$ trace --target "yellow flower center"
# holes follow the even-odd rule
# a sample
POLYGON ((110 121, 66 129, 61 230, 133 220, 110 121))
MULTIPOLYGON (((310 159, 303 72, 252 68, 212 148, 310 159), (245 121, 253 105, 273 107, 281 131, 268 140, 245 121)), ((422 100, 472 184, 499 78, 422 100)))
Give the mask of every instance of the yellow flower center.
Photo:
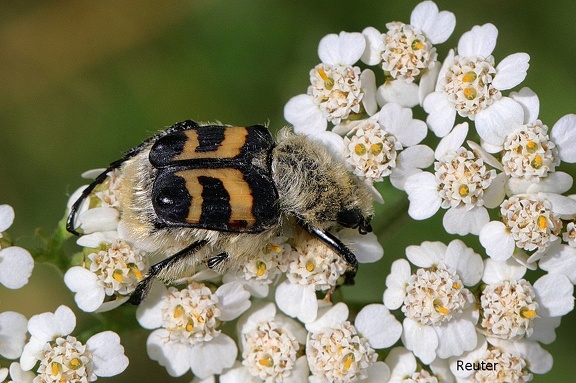
POLYGON ((532 160, 531 165, 534 169, 538 169, 542 167, 543 161, 541 156, 538 155, 532 160))
POLYGON ((525 309, 521 310, 521 316, 527 319, 532 319, 536 317, 537 315, 536 311, 534 310, 530 310, 525 309))
POLYGON ((119 282, 122 282, 124 278, 124 277, 121 270, 115 270, 113 273, 113 279, 114 279, 119 282))
POLYGON ((266 354, 265 354, 263 359, 261 359, 257 362, 261 365, 267 367, 273 367, 274 365, 274 361, 272 357, 270 355, 266 354))
POLYGON ((311 272, 314 271, 316 265, 315 264, 313 260, 308 260, 306 263, 305 267, 307 271, 311 272))
POLYGON ((465 197, 469 195, 469 186, 464 184, 458 188, 459 194, 461 197, 465 197))
POLYGON ((256 275, 259 277, 263 276, 265 274, 267 267, 266 268, 266 263, 262 261, 258 261, 257 264, 257 270, 256 275))
POLYGON ((345 355, 343 359, 343 369, 346 371, 348 371, 352 365, 352 364, 355 360, 354 354, 350 353, 346 355, 345 355))
POLYGON ((473 71, 469 71, 463 76, 462 81, 465 82, 471 83, 475 81, 477 78, 477 74, 473 71))
POLYGON ((421 40, 417 39, 413 40, 411 47, 413 50, 419 50, 423 48, 424 46, 423 42, 421 40))
POLYGON ((477 92, 475 88, 473 87, 469 87, 464 89, 463 88, 463 93, 466 99, 469 100, 473 100, 476 98, 477 94, 477 92))
POLYGON ((355 153, 360 156, 364 155, 367 151, 365 145, 361 144, 356 144, 354 150, 355 148, 355 153))
POLYGON ((73 358, 70 362, 70 368, 74 369, 74 370, 78 369, 83 366, 83 365, 82 361, 78 358, 73 358))
POLYGON ((370 147, 370 151, 372 155, 376 156, 378 155, 382 152, 383 148, 383 143, 375 143, 377 144, 372 144, 370 147))
POLYGON ((327 89, 331 89, 334 85, 334 80, 331 78, 329 78, 323 68, 318 68, 317 72, 324 82, 327 89))
POLYGON ((538 219, 538 224, 539 228, 544 230, 545 229, 549 226, 548 225, 546 217, 542 216, 539 216, 538 219))

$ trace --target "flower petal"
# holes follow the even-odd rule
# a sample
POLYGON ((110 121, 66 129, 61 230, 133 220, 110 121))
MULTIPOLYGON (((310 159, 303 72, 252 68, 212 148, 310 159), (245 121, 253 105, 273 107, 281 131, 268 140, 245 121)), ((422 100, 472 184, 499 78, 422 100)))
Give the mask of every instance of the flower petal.
POLYGON ((496 68, 497 72, 493 79, 492 84, 496 89, 503 90, 511 89, 521 83, 526 78, 530 57, 527 53, 516 53, 508 56, 502 60, 500 62, 496 68))
POLYGON ((360 59, 366 64, 371 66, 380 63, 382 59, 381 55, 384 48, 383 39, 382 33, 375 28, 371 27, 366 27, 362 32, 366 40, 366 47, 360 59))
POLYGON ((417 220, 422 220, 431 217, 437 212, 440 207, 442 200, 437 191, 437 184, 435 175, 428 172, 420 172, 407 178, 404 187, 410 201, 409 209, 408 211, 410 216, 417 220))
POLYGON ((566 275, 568 277, 572 284, 576 284, 576 249, 570 246, 562 244, 555 244, 550 247, 539 263, 540 268, 551 273, 557 273, 566 275))
POLYGON ((479 235, 480 231, 490 220, 487 209, 483 206, 476 206, 469 210, 468 210, 466 206, 460 205, 448 209, 443 218, 443 225, 447 233, 451 234, 455 234, 463 236, 469 234, 479 235))
POLYGON ((295 132, 299 134, 312 134, 327 130, 327 122, 319 108, 314 102, 314 99, 310 96, 306 94, 302 94, 293 97, 288 101, 284 107, 284 118, 293 125, 295 132))
POLYGON ((485 225, 481 230, 479 234, 479 238, 480 242, 485 249, 488 256, 497 261, 504 261, 511 257, 515 248, 515 242, 503 223, 498 221, 492 221, 485 225))
POLYGON ((477 335, 474 323, 470 322, 467 318, 458 317, 460 318, 452 318, 449 323, 446 323, 440 326, 434 327, 436 333, 439 341, 438 347, 436 351, 438 357, 445 359, 454 356, 462 355, 466 351, 471 351, 477 346, 477 335))
POLYGON ((319 311, 317 319, 312 322, 306 324, 306 329, 310 332, 319 332, 327 328, 331 328, 336 326, 341 323, 347 320, 349 314, 349 310, 345 303, 339 302, 334 305, 330 305, 322 307, 319 311))
POLYGON ((0 206, 0 232, 3 232, 7 230, 12 224, 15 217, 15 214, 13 209, 10 205, 4 204, 0 206))
POLYGON ((488 258, 489 259, 484 260, 485 265, 482 280, 485 283, 490 284, 494 284, 506 281, 515 281, 521 279, 526 272, 527 268, 523 265, 520 264, 512 258, 510 258, 503 262, 488 258))
POLYGON ((17 359, 22 353, 27 334, 27 324, 28 322, 25 316, 19 313, 11 311, 7 311, 0 313, 0 355, 8 359, 17 359))
POLYGON ((232 367, 236 358, 238 351, 236 344, 232 338, 222 333, 208 342, 202 342, 195 345, 189 350, 189 362, 193 374, 202 379, 206 378, 211 375, 222 373, 224 369, 232 367))
POLYGON ((520 104, 508 97, 502 97, 500 100, 496 101, 489 107, 479 112, 476 116, 475 121, 476 129, 481 138, 489 144, 499 146, 503 144, 507 136, 511 133, 518 127, 523 124, 524 118, 524 110, 520 104))
POLYGON ((414 174, 421 172, 421 169, 431 166, 434 160, 434 153, 432 149, 425 145, 414 145, 403 150, 398 154, 396 167, 389 176, 391 182, 394 187, 400 190, 404 190, 405 182, 407 178, 414 174))
POLYGON ((436 351, 439 341, 437 335, 432 326, 424 326, 406 317, 403 322, 403 328, 404 330, 401 337, 402 341, 406 348, 412 351, 416 357, 420 359, 422 363, 427 364, 431 363, 436 357, 436 351))
POLYGON ((574 287, 566 275, 559 274, 548 274, 539 278, 533 285, 540 307, 539 314, 544 317, 550 317, 563 316, 574 309, 574 300, 573 295, 574 291, 574 287))
POLYGON ((383 258, 384 250, 381 244, 379 243, 378 238, 374 233, 361 234, 355 229, 345 229, 338 231, 338 238, 349 247, 352 252, 356 255, 357 260, 361 263, 373 263, 383 258))
POLYGON ((457 51, 460 56, 471 57, 478 57, 484 59, 491 55, 496 45, 498 33, 497 28, 492 24, 488 23, 481 26, 475 26, 469 31, 464 33, 459 40, 457 51))
POLYGON ((434 44, 440 44, 446 41, 450 36, 454 30, 456 22, 455 16, 452 12, 446 11, 439 12, 438 8, 434 2, 430 1, 424 1, 417 5, 412 12, 410 20, 410 24, 416 27, 425 33, 427 38, 434 44))
POLYGON ((169 333, 167 329, 162 328, 153 331, 149 336, 146 343, 148 355, 150 359, 157 361, 160 365, 165 367, 169 375, 173 377, 178 377, 183 375, 190 370, 190 359, 189 357, 191 345, 187 344, 167 341, 169 338, 169 333))
POLYGON ((109 331, 105 331, 92 336, 86 343, 87 348, 92 354, 92 358, 94 365, 94 373, 100 377, 109 377, 117 375, 123 372, 127 367, 129 363, 128 359, 124 354, 124 348, 120 343, 120 337, 115 332, 109 331))
POLYGON ((406 258, 413 264, 422 268, 428 268, 444 262, 446 253, 447 247, 444 243, 437 241, 424 241, 419 246, 413 245, 406 247, 406 258))
POLYGON ((527 124, 535 121, 538 119, 540 106, 539 98, 534 91, 527 87, 525 87, 516 92, 511 92, 510 95, 511 98, 522 105, 524 109, 525 115, 524 123, 527 124))
POLYGON ((464 122, 455 126, 450 133, 441 139, 435 151, 435 158, 440 161, 445 155, 451 152, 459 149, 463 144, 465 140, 468 133, 468 122, 464 122))
POLYGON ((503 201, 505 197, 506 193, 506 188, 505 190, 506 183, 510 178, 504 173, 499 173, 491 182, 488 188, 485 190, 483 198, 484 200, 484 204, 487 208, 492 209, 498 207, 503 201))
POLYGON ((390 312, 387 307, 381 304, 369 304, 363 308, 358 314, 355 320, 354 324, 359 333, 363 336, 368 339, 371 347, 377 349, 386 348, 391 346, 397 342, 402 333, 402 325, 390 312))
POLYGON ((81 266, 76 266, 69 269, 65 274, 64 281, 67 286, 72 292, 76 293, 74 297, 75 301, 80 309, 86 312, 94 312, 101 306, 106 296, 105 291, 98 283, 98 276, 81 266))
POLYGON ((484 264, 481 256, 475 252, 459 239, 455 239, 449 243, 446 250, 445 259, 446 265, 455 269, 465 286, 473 286, 481 280, 483 274, 484 264))
POLYGON ((392 310, 398 309, 403 303, 406 293, 405 289, 408 280, 411 274, 410 264, 404 259, 398 259, 392 263, 390 274, 386 278, 386 289, 383 295, 383 301, 386 306, 387 307, 392 310))
POLYGON ((423 101, 423 107, 428 114, 426 121, 428 126, 437 137, 443 137, 450 132, 454 124, 456 116, 456 111, 452 105, 447 99, 442 92, 437 91, 429 94, 423 101))
POLYGON ((399 80, 391 80, 378 87, 376 97, 376 99, 381 106, 390 103, 395 103, 407 108, 411 108, 419 104, 420 100, 419 97, 419 88, 417 84, 399 80))
POLYGON ((221 312, 219 320, 226 321, 230 321, 238 317, 250 307, 251 303, 249 299, 251 294, 246 290, 240 282, 230 282, 224 284, 217 289, 215 293, 219 297, 218 306, 221 312))
POLYGON ((17 289, 22 287, 27 284, 34 267, 34 261, 30 253, 26 250, 17 246, 13 246, 0 250, 0 284, 1 284, 10 289, 17 289))
POLYGON ((363 93, 362 104, 366 113, 370 116, 376 113, 378 108, 376 97, 376 80, 374 72, 370 69, 366 69, 362 71, 360 76, 361 86, 363 93))
POLYGON ((292 317, 296 317, 304 323, 310 323, 316 319, 318 309, 318 305, 313 287, 309 286, 296 285, 286 281, 277 286, 275 294, 275 299, 278 307, 286 314, 292 317))
POLYGON ((364 52, 366 45, 365 37, 360 33, 355 32, 351 33, 347 32, 340 32, 340 35, 332 34, 324 36, 320 41, 318 48, 318 54, 322 62, 331 65, 353 65, 358 61, 364 52))
POLYGON ((28 323, 28 330, 31 335, 39 340, 50 341, 59 336, 67 336, 74 330, 76 323, 76 318, 71 309, 61 304, 54 313, 48 312, 32 316, 28 323))
POLYGON ((568 114, 557 121, 550 132, 550 136, 556 145, 559 151, 559 157, 562 161, 570 163, 576 163, 576 145, 573 144, 576 142, 576 114, 568 114))
MULTIPOLYGON (((521 192, 519 186, 516 187, 514 191, 518 191, 513 194, 530 193, 541 193, 539 192, 560 194, 564 193, 571 189, 573 182, 572 176, 564 172, 557 171, 548 174, 546 178, 541 178, 539 183, 529 182, 527 186, 521 192)), ((513 188, 509 187, 509 188, 512 192, 513 188)), ((512 178, 509 183, 512 181, 512 178)))

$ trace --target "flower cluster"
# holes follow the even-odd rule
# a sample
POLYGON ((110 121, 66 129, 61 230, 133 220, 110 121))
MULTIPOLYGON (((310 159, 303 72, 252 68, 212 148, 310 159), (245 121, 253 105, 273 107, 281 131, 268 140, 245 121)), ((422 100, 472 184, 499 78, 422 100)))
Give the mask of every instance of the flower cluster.
MULTIPOLYGON (((149 332, 145 347, 149 356, 175 378, 191 373, 195 382, 314 383, 343 382, 525 382, 552 369, 553 357, 544 347, 553 342, 562 317, 573 310, 576 279, 576 195, 566 195, 574 179, 562 170, 565 163, 576 163, 576 115, 566 115, 550 127, 539 119, 539 97, 527 87, 514 91, 527 77, 529 55, 517 52, 500 59, 493 56, 499 31, 493 24, 476 25, 462 35, 444 57, 437 48, 451 38, 456 22, 453 12, 439 10, 432 0, 416 5, 408 23, 396 21, 383 24, 384 32, 374 27, 324 36, 318 46, 319 63, 310 65, 308 89, 288 101, 283 112, 295 133, 320 143, 368 189, 376 202, 385 202, 379 190, 387 178, 409 204, 407 213, 413 220, 427 220, 442 211, 442 225, 447 234, 461 236, 446 243, 434 239, 409 246, 392 262, 390 275, 380 277, 381 301, 362 305, 346 297, 345 283, 354 271, 336 251, 294 224, 284 223, 283 232, 254 247, 249 257, 225 257, 209 239, 220 234, 214 230, 198 240, 199 229, 184 230, 169 244, 147 240, 155 231, 130 227, 133 209, 151 215, 147 206, 123 210, 127 196, 139 193, 124 172, 125 165, 86 172, 83 177, 98 181, 79 189, 70 198, 67 210, 75 210, 73 229, 83 234, 76 242, 83 249, 73 257, 63 279, 84 312, 130 311, 124 303, 144 287, 148 294, 136 311, 136 322, 149 332), (164 274, 158 274, 152 258, 169 265, 173 254, 184 254, 195 241, 211 243, 164 274), (474 250, 465 243, 469 237, 480 243, 474 250), (413 117, 426 114, 423 121, 413 117)), ((76 317, 68 307, 62 305, 52 312, 35 315, 28 320, 18 312, 0 312, 0 356, 19 361, 0 369, 0 383, 10 377, 13 382, 88 382, 123 372, 129 365, 118 335, 111 331, 87 332, 75 337, 76 317)), ((0 205, 0 283, 13 290, 27 284, 34 263, 31 255, 3 234, 15 218, 11 206, 0 205)), ((384 256, 376 235, 336 225, 324 234, 338 239, 354 253, 360 263, 373 263, 384 256)), ((355 278, 362 278, 362 266, 355 278)))

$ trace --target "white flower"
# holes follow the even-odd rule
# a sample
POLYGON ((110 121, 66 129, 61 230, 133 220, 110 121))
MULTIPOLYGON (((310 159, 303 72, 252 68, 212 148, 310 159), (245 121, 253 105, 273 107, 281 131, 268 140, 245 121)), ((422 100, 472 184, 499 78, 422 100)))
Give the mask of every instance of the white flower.
MULTIPOLYGON (((88 263, 86 267, 76 266, 69 269, 64 276, 64 281, 70 290, 76 293, 75 300, 79 308, 87 312, 100 311, 107 311, 116 307, 125 302, 136 287, 139 281, 143 278, 142 274, 147 267, 147 259, 144 253, 131 246, 121 239, 116 239, 111 242, 90 243, 91 247, 99 246, 94 251, 87 255, 88 263), (104 302, 107 296, 113 298, 104 302)), ((81 237, 85 243, 88 237, 99 240, 95 233, 81 237)))
POLYGON ((306 344, 306 353, 312 375, 310 383, 362 381, 367 382, 387 382, 390 374, 388 366, 382 362, 377 362, 378 356, 375 352, 369 336, 376 335, 375 342, 379 343, 384 337, 388 347, 398 339, 399 333, 398 328, 399 324, 386 308, 375 309, 384 316, 371 320, 366 317, 375 313, 359 313, 360 321, 365 323, 357 327, 348 321, 348 307, 343 303, 339 303, 333 306, 325 307, 315 321, 307 324, 306 327, 309 332, 306 344), (396 336, 392 341, 388 335, 382 335, 382 332, 387 332, 386 324, 392 324, 395 329, 396 336), (381 320, 380 325, 373 329, 369 329, 368 323, 377 324, 377 319, 381 320), (362 326, 369 330, 370 335, 365 335, 359 330, 362 326))
POLYGON ((518 53, 507 56, 496 67, 492 53, 495 47, 498 31, 494 25, 486 24, 482 26, 475 26, 469 31, 463 34, 458 43, 458 55, 454 56, 452 51, 444 63, 439 75, 436 91, 427 96, 423 104, 425 111, 429 114, 427 121, 430 128, 436 135, 441 137, 447 134, 454 124, 456 113, 463 117, 467 117, 476 121, 476 128, 481 138, 491 144, 497 144, 497 134, 501 121, 505 119, 514 103, 510 98, 502 97, 501 91, 513 88, 525 79, 528 67, 529 56, 525 53, 518 53))
POLYGON ((284 109, 284 118, 294 126, 294 131, 299 134, 316 135, 326 132, 327 122, 337 125, 356 116, 366 114, 371 115, 375 113, 377 107, 375 99, 375 77, 373 72, 368 69, 361 72, 359 67, 353 66, 360 58, 365 48, 366 43, 362 34, 342 32, 338 35, 332 33, 324 37, 319 43, 318 52, 321 62, 310 73, 311 84, 308 89, 307 94, 298 95, 289 100, 284 109))
POLYGON ((417 172, 406 179, 404 186, 410 200, 409 213, 412 218, 420 220, 428 218, 435 214, 440 207, 448 209, 442 220, 447 233, 465 235, 470 233, 478 234, 483 226, 489 222, 487 207, 491 208, 499 205, 504 197, 504 178, 497 175, 495 170, 488 168, 484 160, 475 153, 461 146, 464 141, 468 131, 467 122, 456 126, 453 131, 441 140, 435 152, 434 174, 427 172, 417 172))
POLYGON ((237 354, 237 348, 233 339, 219 330, 221 322, 234 320, 250 307, 249 294, 239 282, 224 283, 214 293, 204 284, 193 282, 181 291, 173 287, 167 288, 159 282, 154 284, 146 300, 137 309, 137 319, 144 328, 155 329, 148 337, 147 348, 150 358, 157 361, 166 368, 169 374, 174 377, 181 376, 189 370, 196 376, 203 379, 215 374, 220 374, 226 368, 232 367, 237 354))
POLYGON ((28 331, 31 335, 29 342, 25 345, 20 361, 21 366, 24 371, 28 371, 40 362, 37 372, 39 381, 48 382, 73 381, 84 382, 94 381, 99 377, 107 377, 119 374, 125 370, 128 365, 128 359, 124 354, 124 349, 120 344, 120 338, 116 333, 109 331, 102 332, 92 336, 84 345, 73 336, 69 335, 74 329, 76 324, 76 319, 72 311, 67 306, 61 306, 53 313, 44 313, 31 317, 28 323, 28 331))
MULTIPOLYGON (((3 247, 0 241, 0 284, 10 289, 18 289, 27 284, 32 272, 34 265, 34 260, 28 251, 18 246, 3 247)), ((2 239, 2 232, 6 231, 12 224, 15 216, 13 208, 9 205, 0 205, 0 239, 2 239)))
POLYGON ((5 358, 10 359, 15 359, 20 357, 26 340, 27 330, 27 320, 23 315, 16 312, 8 311, 0 313, 0 355, 5 358))
POLYGON ((433 159, 431 150, 423 145, 417 145, 426 137, 427 129, 425 122, 412 118, 412 109, 404 108, 394 102, 385 105, 377 115, 372 118, 361 121, 344 137, 345 150, 344 155, 346 161, 352 172, 369 185, 381 181, 388 175, 395 187, 402 188, 405 180, 409 175, 419 172, 421 168, 430 166, 433 159), (405 157, 401 155, 403 149, 412 148, 410 155, 405 157))
POLYGON ((410 264, 404 259, 393 261, 391 274, 386 279, 386 289, 384 293, 384 304, 390 309, 401 308, 406 317, 403 323, 404 330, 402 337, 403 344, 427 365, 437 357, 444 358, 461 354, 476 347, 476 336, 475 325, 478 319, 478 312, 473 294, 465 287, 475 285, 481 279, 483 267, 482 258, 460 240, 454 240, 447 246, 439 242, 425 242, 420 246, 409 246, 406 250, 406 256, 413 264, 419 267, 415 273, 411 272, 410 264))
POLYGON ((362 57, 362 61, 369 65, 380 65, 386 76, 391 77, 378 89, 384 103, 391 102, 396 102, 406 107, 412 107, 418 104, 426 95, 422 93, 423 87, 418 87, 414 82, 426 82, 428 76, 434 78, 437 73, 433 70, 437 65, 437 54, 434 45, 445 42, 453 32, 455 25, 455 18, 453 13, 446 11, 439 12, 438 8, 433 1, 424 1, 415 7, 411 15, 410 24, 405 24, 401 22, 392 22, 385 24, 389 31, 384 34, 372 27, 364 28, 363 33, 367 41, 366 49, 362 57))
POLYGON ((562 226, 561 217, 576 214, 576 200, 553 193, 538 193, 536 194, 525 194, 512 196, 501 204, 501 221, 492 221, 485 225, 480 232, 479 238, 482 245, 486 250, 487 255, 498 261, 504 261, 511 256, 516 248, 536 252, 529 258, 528 263, 538 260, 553 243, 559 240, 559 236, 562 226))
POLYGON ((450 358, 450 368, 458 383, 495 382, 528 382, 532 380, 532 373, 543 374, 550 370, 553 362, 552 356, 537 343, 523 340, 514 342, 491 338, 487 339, 480 335, 480 341, 475 349, 457 358, 450 358), (492 363, 492 369, 480 368, 481 364, 492 363), (477 367, 473 369, 463 368, 468 362, 477 367))
POLYGON ((389 353, 384 362, 391 368, 391 376, 388 383, 453 383, 453 378, 446 361, 437 358, 429 364, 430 369, 432 373, 418 365, 417 360, 412 352, 403 347, 394 347, 389 353))
POLYGON ((242 363, 235 366, 231 371, 220 377, 221 382, 272 382, 281 381, 287 383, 297 383, 305 381, 309 374, 306 356, 302 355, 306 341, 306 330, 297 322, 280 314, 276 314, 276 309, 273 303, 268 303, 254 308, 244 314, 238 321, 238 330, 242 355, 242 363), (244 375, 244 380, 238 379, 244 375))
POLYGON ((524 338, 548 344, 555 340, 555 329, 560 323, 560 317, 571 311, 574 307, 574 287, 566 276, 562 274, 548 274, 541 277, 533 284, 522 278, 527 268, 510 259, 505 262, 498 262, 488 258, 485 262, 485 270, 482 279, 487 285, 480 296, 480 313, 481 317, 479 327, 487 336, 509 340, 516 340, 524 338))
POLYGON ((290 245, 286 242, 288 238, 280 236, 273 239, 271 243, 267 244, 264 248, 259 251, 258 255, 242 264, 238 264, 238 268, 229 270, 224 275, 222 279, 224 283, 235 281, 241 282, 253 297, 263 298, 267 297, 269 293, 269 285, 275 280, 277 276, 286 271, 287 263, 285 259, 291 251, 290 245))
MULTIPOLYGON (((292 317, 296 317, 305 324, 315 320, 318 308, 316 297, 316 291, 327 291, 335 287, 339 278, 343 276, 347 269, 347 265, 337 253, 315 238, 298 240, 287 260, 288 266, 286 273, 287 279, 278 285, 275 294, 275 301, 281 311, 292 317)), ((342 229, 337 234, 340 240, 347 244, 360 263, 368 263, 378 261, 383 255, 383 250, 376 237, 372 232, 365 235, 360 235, 356 229, 342 229)))

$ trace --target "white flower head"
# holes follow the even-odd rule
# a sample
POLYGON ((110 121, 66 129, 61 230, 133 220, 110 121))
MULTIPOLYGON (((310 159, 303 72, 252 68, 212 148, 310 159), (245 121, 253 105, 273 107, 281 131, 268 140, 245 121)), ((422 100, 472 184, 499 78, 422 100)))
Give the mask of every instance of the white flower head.
POLYGON ((367 41, 366 49, 362 57, 362 61, 369 65, 379 65, 389 79, 379 89, 383 103, 396 102, 403 106, 410 107, 416 106, 423 97, 422 91, 423 87, 417 87, 416 82, 426 82, 427 77, 435 77, 438 72, 433 70, 437 65, 437 54, 434 45, 445 42, 453 32, 455 25, 455 18, 453 13, 446 11, 440 11, 433 1, 424 1, 416 6, 412 12, 409 25, 398 21, 385 24, 388 30, 385 34, 372 27, 364 28, 363 33, 367 41))
POLYGON ((20 361, 21 366, 24 371, 28 371, 39 362, 40 364, 36 372, 38 381, 49 382, 74 381, 83 382, 90 382, 95 380, 99 377, 107 377, 119 374, 125 370, 128 365, 128 359, 124 354, 124 349, 120 344, 120 337, 112 331, 101 332, 93 336, 84 344, 69 334, 75 329, 76 319, 72 311, 67 306, 61 306, 53 313, 45 313, 33 316, 28 323, 28 330, 31 335, 29 342, 25 345, 20 361))
POLYGON ((406 250, 407 258, 419 268, 413 273, 408 262, 402 259, 395 261, 392 266, 392 271, 386 280, 386 289, 384 293, 384 304, 391 310, 400 308, 406 317, 403 323, 404 330, 402 337, 403 344, 427 365, 437 357, 445 358, 471 350, 476 346, 476 336, 475 325, 478 318, 478 312, 473 294, 466 288, 479 282, 483 269, 482 258, 460 240, 454 240, 447 246, 439 242, 425 242, 420 246, 409 246, 406 250))
POLYGON ((446 11, 439 12, 437 6, 431 1, 424 1, 415 7, 410 18, 410 25, 397 21, 386 24, 388 32, 382 33, 371 27, 364 29, 363 33, 367 41, 366 50, 362 56, 362 61, 369 65, 380 64, 385 73, 392 78, 408 82, 412 82, 419 79, 423 74, 428 72, 436 63, 437 53, 433 44, 440 44, 447 40, 452 33, 456 24, 456 19, 453 13, 446 11))
POLYGON ((462 146, 468 131, 467 122, 455 127, 453 131, 441 140, 435 152, 436 161, 434 165, 435 173, 419 172, 408 177, 405 182, 404 186, 410 200, 409 215, 415 219, 426 219, 435 214, 440 207, 448 209, 443 220, 444 226, 448 233, 454 234, 465 235, 469 233, 478 234, 483 226, 490 221, 486 207, 495 207, 499 205, 504 197, 504 186, 503 179, 497 175, 496 170, 489 168, 483 158, 473 151, 469 150, 462 146))
POLYGON ((281 273, 286 271, 288 264, 286 259, 292 251, 291 246, 287 243, 288 237, 279 236, 275 238, 268 244, 264 248, 259 251, 258 255, 244 263, 238 264, 237 269, 229 270, 223 277, 223 282, 238 281, 242 283, 252 296, 262 298, 268 296, 269 290, 269 286, 281 273))
MULTIPOLYGON (((110 243, 102 242, 94 251, 87 255, 87 267, 76 266, 71 268, 66 272, 64 280, 69 289, 75 293, 75 299, 80 309, 89 312, 96 311, 106 311, 116 307, 127 300, 130 294, 135 290, 138 283, 142 279, 148 263, 147 258, 143 252, 131 246, 122 239, 116 239, 110 243), (107 296, 111 299, 104 303, 107 296)), ((93 233, 84 237, 94 236, 93 233)))
POLYGON ((384 106, 379 113, 372 118, 361 121, 344 137, 345 150, 344 156, 353 173, 370 184, 382 181, 386 176, 390 176, 395 185, 401 186, 408 174, 413 174, 421 168, 431 165, 431 153, 416 147, 413 151, 422 151, 422 153, 413 153, 414 156, 420 154, 419 158, 413 158, 409 160, 400 156, 401 150, 416 146, 426 137, 427 131, 426 124, 422 121, 412 118, 412 111, 395 103, 389 103, 384 106))
POLYGON ((2 235, 12 224, 15 216, 13 208, 9 205, 5 204, 0 206, 0 284, 10 289, 18 289, 27 284, 34 267, 34 261, 31 255, 26 249, 16 246, 6 246, 8 245, 2 235))
MULTIPOLYGON (((349 267, 339 254, 315 238, 302 236, 296 239, 296 243, 287 259, 288 265, 286 272, 286 279, 278 285, 275 294, 275 301, 281 311, 292 317, 297 317, 301 322, 308 323, 316 319, 318 307, 316 296, 316 291, 325 291, 330 292, 337 284, 349 267)), ((342 229, 336 235, 345 243, 356 256, 360 263, 372 263, 383 257, 383 250, 376 236, 372 233, 362 235, 353 229, 342 229)))
POLYGON ((552 273, 542 276, 533 284, 523 278, 526 267, 518 264, 515 260, 509 259, 505 262, 498 262, 487 258, 482 279, 486 285, 480 296, 480 315, 479 328, 487 337, 515 341, 519 339, 528 339, 532 341, 539 341, 547 344, 552 342, 555 338, 555 328, 559 326, 561 316, 566 314, 574 308, 574 300, 572 296, 574 288, 567 276, 559 273, 552 273))
POLYGON ((442 137, 448 133, 453 125, 457 112, 460 116, 469 118, 476 121, 476 128, 481 138, 491 144, 497 144, 498 134, 502 120, 507 118, 512 100, 502 96, 502 91, 513 88, 525 79, 528 67, 529 56, 525 53, 518 53, 510 55, 504 59, 497 65, 492 55, 496 42, 498 31, 494 25, 486 24, 482 26, 475 26, 469 31, 463 34, 459 41, 457 55, 450 54, 443 67, 438 78, 436 92, 429 94, 424 101, 424 108, 429 115, 427 121, 431 130, 437 135, 442 137))
POLYGON ((249 294, 239 282, 224 283, 214 293, 204 284, 193 282, 180 291, 173 287, 167 288, 160 283, 154 284, 147 298, 137 310, 137 319, 144 328, 155 329, 148 338, 147 347, 150 358, 165 366, 171 376, 180 376, 189 370, 198 377, 203 379, 215 374, 219 374, 226 368, 232 367, 237 354, 236 343, 228 336, 220 331, 221 322, 235 319, 250 307, 249 294))
POLYGON ((375 113, 377 107, 375 97, 376 90, 374 73, 368 69, 361 71, 359 67, 354 66, 364 51, 366 43, 362 34, 342 32, 338 35, 330 34, 321 39, 317 52, 322 62, 310 71, 310 85, 306 94, 296 96, 289 100, 284 109, 285 119, 293 125, 296 133, 314 135, 325 131, 329 122, 336 125, 365 114, 371 115, 375 113))
POLYGON ((547 372, 551 369, 553 361, 552 356, 537 343, 523 340, 513 342, 495 338, 485 338, 480 335, 478 346, 473 350, 457 358, 450 358, 450 368, 458 383, 491 382, 501 381, 512 382, 530 382, 533 378, 532 373, 542 374, 547 372), (479 367, 472 369, 461 368, 468 363, 479 367), (479 368, 483 364, 491 363, 491 368, 479 368))
POLYGON ((325 382, 371 381, 371 376, 378 375, 378 381, 386 382, 389 376, 389 368, 382 362, 377 362, 377 355, 368 338, 364 337, 354 325, 347 320, 348 314, 348 307, 343 303, 339 303, 331 307, 324 308, 316 320, 306 325, 309 332, 306 344, 306 353, 312 376, 309 381, 320 383, 325 382))
POLYGON ((265 382, 281 381, 286 382, 297 382, 308 375, 308 366, 305 358, 302 354, 306 340, 306 330, 298 322, 277 313, 273 303, 267 303, 247 312, 239 319, 238 326, 242 356, 242 366, 236 367, 246 370, 251 377, 258 378, 265 382))
POLYGON ((493 221, 485 225, 480 232, 480 241, 486 250, 487 255, 498 261, 504 261, 513 255, 515 248, 536 252, 528 260, 532 262, 542 257, 547 249, 558 240, 563 225, 561 218, 566 215, 576 213, 576 201, 554 193, 539 193, 535 194, 527 194, 515 195, 504 201, 500 207, 501 221, 493 221))

